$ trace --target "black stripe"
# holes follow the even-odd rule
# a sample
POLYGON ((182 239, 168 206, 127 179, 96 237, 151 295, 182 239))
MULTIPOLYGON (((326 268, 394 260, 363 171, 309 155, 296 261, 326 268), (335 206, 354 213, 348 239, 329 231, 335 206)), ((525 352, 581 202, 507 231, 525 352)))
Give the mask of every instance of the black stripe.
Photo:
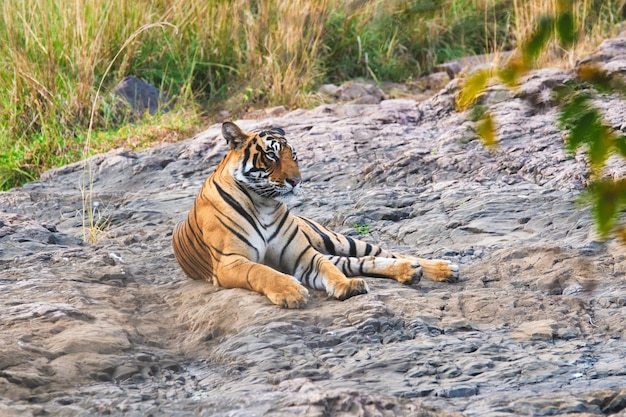
MULTIPOLYGON (((348 263, 349 276, 355 276, 354 270, 353 267, 353 263, 352 263, 350 258, 346 258, 348 263)), ((363 262, 364 261, 357 258, 355 258, 357 263, 361 266, 363 262)))
MULTIPOLYGON (((272 241, 278 234, 281 230, 285 222, 289 216, 289 212, 287 209, 281 220, 276 230, 267 240, 268 243, 272 241)), ((297 230, 297 225, 296 228, 297 230)))
POLYGON ((317 226, 307 219, 302 217, 300 218, 305 221, 322 239, 324 243, 325 248, 328 254, 333 255, 337 254, 336 253, 335 247, 332 241, 329 236, 321 231, 317 226))
POLYGON ((372 249, 372 245, 368 243, 366 243, 365 252, 364 251, 364 256, 368 256, 371 253, 372 249))
POLYGON ((268 159, 266 155, 265 149, 257 143, 256 145, 256 149, 257 153, 254 155, 253 164, 255 167, 259 166, 258 161, 258 157, 260 156, 262 160, 261 162, 265 165, 269 165, 270 161, 268 159))
POLYGON ((349 262, 344 262, 342 267, 342 271, 344 275, 349 276, 351 275, 349 274, 347 269, 348 263, 349 262))
MULTIPOLYGON (((283 250, 281 252, 279 259, 279 265, 282 265, 282 258, 286 251, 286 249, 291 243, 299 232, 299 227, 298 229, 297 224, 294 230, 291 234, 287 241, 283 246, 283 250)), ((294 272, 297 267, 300 257, 299 257, 294 266, 294 272)))
POLYGON ((174 236, 174 242, 175 250, 179 256, 177 258, 186 274, 193 278, 204 278, 196 274, 197 272, 210 278, 213 273, 213 269, 211 261, 204 256, 193 242, 200 242, 207 250, 208 254, 212 256, 210 248, 203 242, 196 239, 191 240, 188 234, 191 231, 181 223, 180 223, 174 236))
POLYGON ((302 275, 306 276, 307 287, 308 286, 314 288, 315 286, 315 281, 313 281, 313 287, 311 284, 311 275, 313 271, 314 273, 314 268, 315 256, 313 256, 310 261, 309 265, 306 269, 304 274, 302 275))
MULTIPOLYGON (((248 161, 248 160, 250 156, 250 146, 248 146, 244 149, 243 154, 244 168, 245 166, 245 162, 248 161)), ((254 159, 253 160, 253 166, 256 166, 254 159)), ((256 156, 257 155, 253 156, 256 157, 256 156)))
POLYGON ((349 256, 352 257, 356 257, 357 254, 356 249, 356 245, 354 239, 353 239, 350 237, 346 237, 347 241, 348 239, 349 247, 349 256))
POLYGON ((300 261, 306 252, 307 251, 313 247, 310 245, 305 248, 304 249, 296 259, 296 268, 300 265, 300 261))
POLYGON ((307 240, 310 246, 314 246, 314 245, 310 237, 305 233, 303 233, 303 234, 307 240))
POLYGON ((240 253, 234 252, 227 253, 215 248, 212 249, 218 254, 223 257, 238 256, 244 256, 240 253))
POLYGON ((252 201, 252 199, 247 189, 243 185, 238 182, 236 182, 236 185, 240 191, 244 194, 245 194, 248 199, 248 200, 252 201))
POLYGON ((302 278, 301 282, 308 287, 313 287, 311 286, 310 277, 310 271, 309 267, 305 267, 307 268, 304 268, 302 274, 301 273, 302 278))
POLYGON ((213 183, 216 188, 218 192, 225 202, 231 206, 240 215, 254 228, 257 233, 263 240, 265 243, 265 238, 259 229, 257 224, 254 218, 234 199, 231 195, 226 193, 214 180, 213 183))
MULTIPOLYGON (((203 233, 202 229, 199 227, 197 219, 198 219, 197 210, 197 204, 195 201, 192 210, 193 208, 193 216, 196 221, 196 226, 198 229, 200 233, 201 236, 203 233)), ((191 228, 190 215, 188 215, 187 218, 187 223, 189 228, 191 228)), ((195 237, 195 232, 194 235, 195 237)))
MULTIPOLYGON (((198 240, 193 232, 186 228, 185 231, 187 233, 179 232, 185 239, 181 241, 188 244, 192 247, 188 250, 189 256, 197 259, 206 264, 212 269, 212 266, 209 261, 204 262, 204 258, 207 253, 213 257, 211 247, 202 240, 198 240), (193 240, 190 238, 189 233, 192 233, 193 240), (193 249, 193 254, 191 254, 191 249, 193 249), (197 247, 201 246, 202 248, 197 247)), ((178 239, 181 243, 180 235, 178 239)))
MULTIPOLYGON (((352 262, 351 258, 343 256, 340 256, 336 257, 336 262, 332 262, 338 267, 339 262, 343 262, 341 269, 344 275, 351 277, 354 276, 354 271, 352 266, 352 262)), ((362 261, 361 263, 357 258, 356 261, 360 264, 358 265, 362 265, 362 261)), ((362 272, 362 267, 361 270, 362 272)))
MULTIPOLYGON (((321 264, 327 259, 322 255, 318 254, 317 257, 316 267, 316 271, 321 271, 321 264)), ((322 288, 324 288, 323 283, 323 278, 321 284, 319 287, 313 287, 317 289, 321 287, 322 288)), ((319 278, 322 276, 319 274, 316 276, 319 278)))
POLYGON ((256 257, 258 260, 259 256, 259 252, 257 248, 252 245, 250 241, 247 240, 245 236, 242 235, 231 227, 226 224, 219 216, 216 216, 216 217, 220 223, 238 238, 245 243, 251 248, 255 250, 257 256, 256 257))
MULTIPOLYGON (((232 226, 236 227, 236 228, 244 234, 247 234, 247 230, 243 227, 243 225, 234 221, 225 213, 216 206, 211 200, 207 200, 208 202, 212 207, 218 214, 214 214, 213 216, 217 218, 220 216, 223 218, 231 220, 232 226)), ((198 224, 198 228, 200 228, 199 226, 198 224)))
MULTIPOLYGON (((210 252, 210 246, 205 243, 204 240, 199 237, 195 234, 194 229, 190 221, 189 216, 188 217, 186 223, 186 227, 184 227, 184 234, 182 229, 179 234, 183 234, 187 241, 190 241, 190 237, 193 237, 193 240, 202 246, 208 251, 210 252), (188 235, 191 234, 191 236, 188 235)), ((197 250, 196 253, 198 253, 197 250)))

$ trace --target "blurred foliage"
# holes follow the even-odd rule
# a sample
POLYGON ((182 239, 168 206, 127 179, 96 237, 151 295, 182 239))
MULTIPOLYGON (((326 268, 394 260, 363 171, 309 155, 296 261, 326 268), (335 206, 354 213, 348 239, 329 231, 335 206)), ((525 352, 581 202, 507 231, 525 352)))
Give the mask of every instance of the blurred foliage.
MULTIPOLYGON (((582 64, 577 67, 574 79, 554 89, 554 101, 559 107, 558 126, 566 132, 565 149, 572 155, 582 148, 588 155, 590 174, 590 182, 585 199, 591 207, 598 234, 603 238, 613 235, 626 244, 626 226, 620 222, 620 214, 626 207, 626 179, 609 177, 603 174, 607 160, 612 153, 626 159, 626 136, 617 132, 605 123, 601 112, 592 101, 604 93, 626 97, 626 82, 621 74, 609 74, 596 64, 582 64)), ((481 69, 466 78, 456 98, 457 110, 465 110, 472 107, 469 117, 475 124, 474 130, 487 147, 497 146, 496 122, 487 108, 477 103, 491 83, 500 82, 511 87, 517 86, 521 77, 537 66, 537 61, 552 41, 565 50, 574 46, 579 36, 574 12, 577 2, 573 0, 559 0, 556 15, 544 15, 539 19, 526 40, 522 42, 518 51, 499 70, 481 69)))
POLYGON ((496 146, 497 142, 495 130, 495 124, 493 116, 488 112, 484 112, 482 116, 480 117, 476 126, 476 131, 481 138, 482 138, 483 142, 487 147, 492 148, 496 146))

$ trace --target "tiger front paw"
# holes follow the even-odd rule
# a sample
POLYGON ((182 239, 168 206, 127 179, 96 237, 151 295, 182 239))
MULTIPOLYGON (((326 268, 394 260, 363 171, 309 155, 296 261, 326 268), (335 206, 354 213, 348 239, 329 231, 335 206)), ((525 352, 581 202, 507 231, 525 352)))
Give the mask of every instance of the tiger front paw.
POLYGON ((299 284, 294 283, 290 283, 279 291, 266 293, 266 295, 271 302, 284 308, 301 308, 305 306, 309 297, 309 293, 306 288, 299 284))
POLYGON ((351 279, 345 279, 340 282, 336 283, 332 289, 328 289, 328 294, 340 300, 344 300, 351 297, 362 294, 368 293, 369 289, 366 282, 362 279, 358 278, 351 279))

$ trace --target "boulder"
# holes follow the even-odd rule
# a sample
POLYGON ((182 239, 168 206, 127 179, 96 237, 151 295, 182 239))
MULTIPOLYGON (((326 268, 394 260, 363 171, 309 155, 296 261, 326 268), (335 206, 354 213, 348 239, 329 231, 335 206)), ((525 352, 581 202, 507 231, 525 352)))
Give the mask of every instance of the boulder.
POLYGON ((130 75, 121 80, 112 90, 112 94, 125 102, 130 108, 133 114, 140 116, 147 112, 151 114, 155 114, 160 111, 166 114, 169 110, 170 99, 166 94, 161 92, 158 88, 151 84, 134 76, 130 75))

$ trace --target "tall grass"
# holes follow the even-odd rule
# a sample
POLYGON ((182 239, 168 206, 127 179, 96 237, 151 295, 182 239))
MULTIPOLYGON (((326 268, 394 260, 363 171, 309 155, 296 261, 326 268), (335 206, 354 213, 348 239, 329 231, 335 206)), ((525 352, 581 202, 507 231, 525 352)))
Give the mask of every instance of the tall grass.
MULTIPOLYGON (((114 100, 104 93, 95 104, 94 137, 85 150, 91 108, 100 82, 106 92, 129 73, 153 83, 176 99, 172 113, 152 118, 135 128, 133 135, 153 136, 155 131, 179 137, 199 128, 200 120, 211 117, 212 110, 222 108, 237 111, 266 105, 305 106, 313 104, 313 91, 321 82, 337 82, 356 77, 403 82, 429 72, 436 63, 464 55, 512 49, 539 12, 556 5, 556 0, 152 0, 3 0, 0 5, 0 189, 6 189, 37 177, 42 170, 87 156, 114 146, 127 145, 127 121, 114 116, 114 100), (144 31, 113 60, 125 41, 141 26, 163 21, 175 26, 177 30, 166 27, 144 31), (104 73, 112 61, 111 72, 104 73)), ((622 0, 580 0, 580 17, 587 29, 584 44, 592 45, 612 30, 622 0)), ((146 143, 141 136, 135 142, 146 143)))

